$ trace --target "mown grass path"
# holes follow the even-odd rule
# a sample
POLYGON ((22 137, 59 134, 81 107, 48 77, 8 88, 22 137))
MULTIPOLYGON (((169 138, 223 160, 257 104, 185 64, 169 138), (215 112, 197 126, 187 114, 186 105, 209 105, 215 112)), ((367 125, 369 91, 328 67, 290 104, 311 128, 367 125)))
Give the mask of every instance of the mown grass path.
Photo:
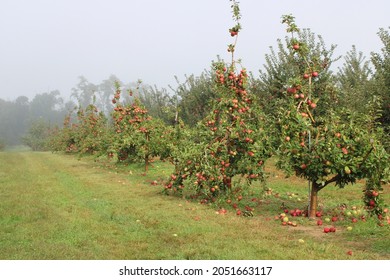
MULTIPOLYGON (((261 259, 388 259, 390 255, 389 242, 385 242, 377 249, 371 244, 365 244, 366 236, 349 239, 341 232, 332 236, 309 233, 316 228, 311 225, 294 228, 280 226, 268 212, 257 212, 254 218, 237 217, 231 210, 225 215, 217 215, 213 208, 177 198, 161 195, 161 185, 154 186, 150 183, 155 180, 160 182, 169 175, 172 167, 168 164, 156 162, 146 177, 142 175, 142 167, 135 166, 116 169, 115 165, 106 166, 89 159, 78 160, 76 157, 59 154, 26 152, 2 152, 0 156, 0 259, 261 259), (345 252, 352 249, 355 253, 348 257, 345 252), (304 243, 297 242, 302 238, 304 243)), ((378 240, 389 239, 388 228, 379 229, 378 240)))

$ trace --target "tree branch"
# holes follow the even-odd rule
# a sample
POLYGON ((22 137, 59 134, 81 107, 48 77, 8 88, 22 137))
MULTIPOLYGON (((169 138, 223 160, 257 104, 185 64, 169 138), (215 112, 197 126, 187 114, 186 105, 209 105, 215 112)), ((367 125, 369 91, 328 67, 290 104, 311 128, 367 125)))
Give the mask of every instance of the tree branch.
POLYGON ((335 175, 333 178, 332 178, 326 181, 324 185, 319 185, 318 187, 318 191, 322 189, 329 184, 337 181, 341 178, 340 174, 335 175))

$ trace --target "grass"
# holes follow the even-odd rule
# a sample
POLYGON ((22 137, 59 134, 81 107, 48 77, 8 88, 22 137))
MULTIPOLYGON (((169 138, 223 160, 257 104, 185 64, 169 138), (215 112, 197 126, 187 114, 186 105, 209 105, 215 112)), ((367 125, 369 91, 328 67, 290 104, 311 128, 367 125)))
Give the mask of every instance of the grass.
MULTIPOLYGON (((156 161, 145 177, 142 165, 119 166, 109 162, 97 162, 89 158, 78 159, 68 155, 14 150, 0 153, 0 259, 63 259, 68 260, 95 259, 198 259, 207 260, 242 259, 246 260, 257 259, 291 260, 302 259, 390 259, 389 226, 379 227, 374 219, 354 224, 352 232, 345 229, 351 223, 344 221, 337 222, 337 233, 325 235, 315 222, 301 217, 294 219, 299 223, 298 227, 283 226, 273 218, 280 213, 282 204, 290 208, 302 208, 306 206, 307 184, 298 178, 286 178, 270 164, 268 186, 272 191, 272 196, 260 197, 260 185, 244 203, 251 203, 251 196, 257 197, 253 218, 237 217, 231 207, 226 215, 216 214, 216 208, 179 198, 161 195, 162 183, 172 170, 171 164, 156 161), (345 253, 350 250, 354 251, 352 257, 345 253), (158 185, 150 184, 156 180, 158 185)), ((320 203, 325 211, 331 212, 333 208, 342 203, 352 206, 361 204, 361 186, 357 185, 340 190, 330 186, 320 192, 320 203)), ((386 186, 385 201, 390 202, 389 186, 386 186)))

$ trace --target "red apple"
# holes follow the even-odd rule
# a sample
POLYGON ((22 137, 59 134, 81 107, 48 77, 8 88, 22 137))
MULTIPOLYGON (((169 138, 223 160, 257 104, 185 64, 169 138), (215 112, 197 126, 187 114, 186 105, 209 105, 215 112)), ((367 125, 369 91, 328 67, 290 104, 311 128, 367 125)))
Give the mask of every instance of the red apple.
POLYGON ((297 90, 295 87, 289 87, 288 89, 287 87, 287 92, 290 93, 291 93, 295 94, 297 90))
POLYGON ((318 77, 318 72, 314 71, 312 74, 312 77, 318 77))
POLYGON ((330 232, 330 228, 326 227, 325 227, 323 231, 325 232, 323 233, 329 233, 330 232))
POLYGON ((300 48, 299 44, 294 44, 293 47, 294 50, 298 50, 300 48))
POLYGON ((322 220, 318 220, 317 223, 318 226, 320 226, 324 223, 323 222, 322 220))

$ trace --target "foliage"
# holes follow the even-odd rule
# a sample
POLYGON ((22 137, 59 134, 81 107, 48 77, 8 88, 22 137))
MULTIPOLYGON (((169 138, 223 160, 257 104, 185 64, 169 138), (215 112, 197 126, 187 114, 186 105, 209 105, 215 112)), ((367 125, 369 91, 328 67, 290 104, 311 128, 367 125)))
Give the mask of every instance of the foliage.
MULTIPOLYGON (((277 51, 270 47, 271 54, 265 54, 265 61, 264 70, 260 72, 260 76, 258 80, 252 78, 253 89, 260 98, 259 99, 268 116, 275 116, 277 111, 276 108, 286 102, 284 96, 287 89, 292 94, 296 93, 294 87, 299 87, 300 79, 295 79, 295 77, 300 77, 307 69, 309 62, 312 72, 321 72, 321 75, 316 77, 315 90, 319 92, 324 92, 321 102, 327 102, 331 105, 335 99, 334 88, 327 88, 333 78, 330 68, 333 63, 339 58, 333 58, 333 54, 336 47, 334 44, 328 49, 322 37, 313 33, 308 29, 302 29, 292 39, 286 37, 284 42, 278 38, 277 51), (297 56, 298 51, 303 56, 297 56)), ((321 113, 326 114, 325 108, 321 113)))
POLYGON ((110 139, 110 131, 107 123, 107 119, 103 112, 99 112, 96 106, 91 104, 85 108, 79 107, 76 113, 76 121, 72 123, 72 118, 73 114, 71 112, 65 117, 62 129, 57 127, 51 130, 49 145, 52 151, 64 151, 70 153, 79 153, 80 155, 89 154, 100 155, 106 151, 108 147, 110 139))
MULTIPOLYGON (((168 146, 170 131, 161 120, 152 118, 147 111, 138 98, 134 98, 133 104, 122 104, 120 100, 121 96, 121 91, 119 83, 116 83, 116 92, 112 101, 115 106, 112 116, 114 121, 114 127, 115 133, 112 138, 112 142, 109 148, 109 156, 113 157, 115 153, 119 161, 144 161, 145 165, 145 171, 148 170, 149 163, 153 157, 159 156, 163 157, 169 155, 168 146)), ((129 91, 129 95, 133 96, 133 92, 129 91)))
POLYGON ((28 146, 34 151, 44 151, 48 149, 48 141, 50 134, 50 127, 48 123, 46 121, 42 120, 38 120, 31 123, 27 134, 22 139, 22 143, 28 146))
POLYGON ((315 85, 320 79, 323 73, 316 57, 308 57, 308 49, 302 43, 294 38, 294 33, 299 32, 291 16, 285 16, 282 21, 288 25, 288 29, 292 34, 288 45, 293 49, 298 61, 304 61, 306 66, 301 68, 301 73, 291 77, 284 93, 287 105, 278 109, 280 124, 282 130, 280 136, 279 159, 278 166, 290 173, 294 172, 298 175, 310 181, 312 185, 311 189, 310 218, 316 215, 317 192, 332 182, 341 187, 360 179, 368 178, 375 181, 374 185, 378 186, 385 175, 384 171, 388 165, 388 156, 377 137, 379 133, 375 124, 375 111, 367 114, 360 114, 352 113, 347 110, 332 107, 330 103, 331 99, 323 89, 330 89, 330 92, 334 92, 331 83, 324 84, 322 88, 315 85), (326 110, 326 114, 322 113, 326 110))
POLYGON ((143 86, 141 91, 139 91, 139 98, 140 102, 144 105, 150 115, 154 118, 161 119, 164 123, 168 125, 174 125, 177 121, 177 114, 176 112, 177 102, 176 98, 171 96, 165 88, 159 89, 155 86, 154 87, 150 86, 143 86))
POLYGON ((109 139, 107 125, 107 119, 103 112, 99 112, 96 106, 90 103, 85 109, 79 108, 77 115, 78 119, 78 123, 77 127, 73 127, 76 129, 75 137, 74 138, 75 144, 81 154, 100 154, 107 150, 109 143, 109 139))
MULTIPOLYGON (((277 44, 277 48, 270 47, 270 53, 265 55, 265 59, 264 70, 261 70, 259 78, 251 76, 249 85, 250 89, 257 97, 259 104, 265 113, 268 121, 267 125, 271 135, 280 135, 282 128, 279 123, 279 108, 284 108, 288 106, 288 99, 285 98, 286 94, 293 96, 301 101, 302 99, 299 94, 305 92, 301 88, 303 83, 309 79, 302 79, 302 72, 310 76, 310 73, 305 73, 309 64, 312 72, 322 73, 316 77, 316 83, 311 85, 313 91, 317 92, 322 98, 315 101, 320 103, 315 113, 318 115, 327 115, 329 107, 337 106, 337 97, 335 87, 329 87, 333 78, 330 66, 339 58, 333 58, 333 54, 336 46, 332 44, 328 49, 323 38, 307 29, 303 29, 295 32, 293 38, 286 37, 284 41, 278 39, 277 44), (298 51, 303 56, 297 56, 298 51), (321 107, 321 103, 327 104, 321 107)), ((272 140, 273 149, 277 149, 280 144, 280 138, 275 136, 272 140)), ((297 25, 292 27, 297 29, 297 25)))
POLYGON ((387 148, 390 151, 390 110, 390 27, 388 30, 381 28, 378 33, 379 37, 383 44, 383 48, 381 49, 381 53, 371 53, 371 60, 376 70, 374 78, 376 85, 375 91, 376 95, 380 97, 381 107, 382 113, 379 120, 385 130, 385 134, 384 141, 387 148))
POLYGON ((373 90, 373 85, 370 79, 372 72, 369 66, 369 61, 366 61, 362 52, 357 52, 356 47, 352 45, 352 50, 347 53, 345 57, 345 61, 342 68, 340 68, 336 77, 340 92, 338 100, 339 107, 347 108, 353 111, 358 111, 367 114, 366 105, 368 101, 372 101, 377 97, 372 94, 373 90))
POLYGON ((213 88, 212 73, 204 71, 201 75, 197 77, 193 75, 187 76, 184 83, 178 83, 178 87, 175 91, 180 99, 178 106, 180 117, 187 126, 194 127, 200 121, 209 113, 211 109, 210 105, 212 100, 216 98, 213 88))
POLYGON ((63 151, 69 153, 73 153, 78 152, 77 141, 77 131, 78 125, 71 122, 71 113, 67 113, 69 114, 65 116, 62 129, 57 126, 51 129, 49 141, 49 145, 50 149, 54 152, 58 152, 63 151))

